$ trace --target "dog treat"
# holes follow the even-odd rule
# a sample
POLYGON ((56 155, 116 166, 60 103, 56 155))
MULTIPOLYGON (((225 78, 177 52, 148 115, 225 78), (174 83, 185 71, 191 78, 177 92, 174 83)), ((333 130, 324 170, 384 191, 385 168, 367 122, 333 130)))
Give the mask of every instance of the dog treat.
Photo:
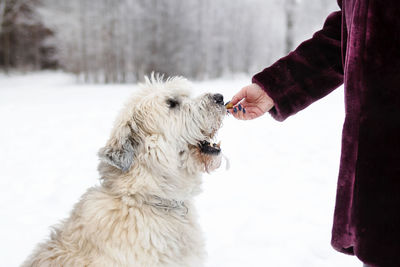
POLYGON ((230 101, 225 104, 226 109, 232 109, 234 105, 230 102, 230 101))

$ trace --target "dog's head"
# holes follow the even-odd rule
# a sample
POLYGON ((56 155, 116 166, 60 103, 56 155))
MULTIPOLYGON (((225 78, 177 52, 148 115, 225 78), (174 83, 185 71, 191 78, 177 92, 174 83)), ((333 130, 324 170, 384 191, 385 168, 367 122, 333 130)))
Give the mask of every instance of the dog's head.
POLYGON ((117 119, 110 138, 105 147, 98 152, 102 163, 112 167, 114 173, 128 173, 138 166, 163 177, 178 176, 187 176, 202 171, 210 171, 219 167, 221 159, 220 146, 213 143, 213 139, 221 125, 226 112, 222 95, 218 94, 204 94, 195 98, 190 97, 191 84, 185 79, 180 77, 170 78, 163 82, 161 78, 152 76, 150 79, 146 79, 146 83, 141 85, 142 89, 129 100, 117 119))

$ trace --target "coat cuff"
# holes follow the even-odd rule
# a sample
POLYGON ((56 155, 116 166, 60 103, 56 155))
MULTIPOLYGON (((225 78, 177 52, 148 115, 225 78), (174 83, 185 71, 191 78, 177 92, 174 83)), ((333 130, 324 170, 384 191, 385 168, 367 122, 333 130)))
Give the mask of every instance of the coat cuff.
POLYGON ((274 102, 274 106, 269 110, 269 114, 276 120, 280 121, 284 121, 288 116, 284 111, 283 113, 280 106, 284 107, 288 105, 283 104, 283 99, 284 99, 280 93, 276 90, 271 90, 270 86, 272 85, 272 79, 269 77, 262 77, 261 73, 255 75, 252 79, 252 83, 254 83, 260 86, 273 101, 274 102), (263 84, 267 84, 271 85, 268 87, 263 84))
POLYGON ((313 99, 301 90, 299 90, 299 84, 291 83, 289 78, 284 77, 281 75, 287 73, 287 70, 284 70, 284 66, 281 66, 279 61, 272 66, 253 76, 252 81, 261 87, 274 102, 274 107, 269 112, 272 117, 278 121, 284 121, 288 117, 303 109, 311 103, 313 99))

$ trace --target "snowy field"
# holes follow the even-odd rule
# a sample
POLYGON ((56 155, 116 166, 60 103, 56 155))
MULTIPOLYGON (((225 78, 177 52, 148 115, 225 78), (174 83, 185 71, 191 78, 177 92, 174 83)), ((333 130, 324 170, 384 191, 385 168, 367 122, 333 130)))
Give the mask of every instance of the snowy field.
MULTIPOLYGON (((208 258, 207 267, 251 267, 255 266, 288 267, 360 267, 361 263, 355 258, 338 253, 331 248, 330 239, 340 152, 340 136, 344 115, 343 88, 339 88, 329 96, 282 123, 276 122, 268 115, 256 120, 244 122, 228 117, 219 133, 223 151, 230 159, 231 167, 228 171, 221 169, 210 175, 204 175, 204 191, 197 202, 201 217, 201 222, 207 241, 208 258)), ((107 140, 113 120, 125 99, 138 88, 133 85, 77 85, 73 77, 62 73, 39 73, 25 76, 0 77, 0 266, 9 267, 18 266, 32 250, 35 244, 48 236, 50 226, 67 216, 73 205, 88 188, 98 183, 96 152, 107 140)), ((221 92, 228 98, 250 81, 249 76, 195 83, 196 94, 204 91, 221 92)))

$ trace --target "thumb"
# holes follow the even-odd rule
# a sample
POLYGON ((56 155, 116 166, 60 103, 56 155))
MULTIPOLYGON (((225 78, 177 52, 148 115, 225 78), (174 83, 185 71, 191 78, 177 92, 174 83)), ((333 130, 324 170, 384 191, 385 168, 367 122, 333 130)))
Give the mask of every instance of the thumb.
POLYGON ((235 105, 247 96, 247 88, 246 87, 242 88, 236 95, 234 95, 231 101, 232 104, 235 105))

